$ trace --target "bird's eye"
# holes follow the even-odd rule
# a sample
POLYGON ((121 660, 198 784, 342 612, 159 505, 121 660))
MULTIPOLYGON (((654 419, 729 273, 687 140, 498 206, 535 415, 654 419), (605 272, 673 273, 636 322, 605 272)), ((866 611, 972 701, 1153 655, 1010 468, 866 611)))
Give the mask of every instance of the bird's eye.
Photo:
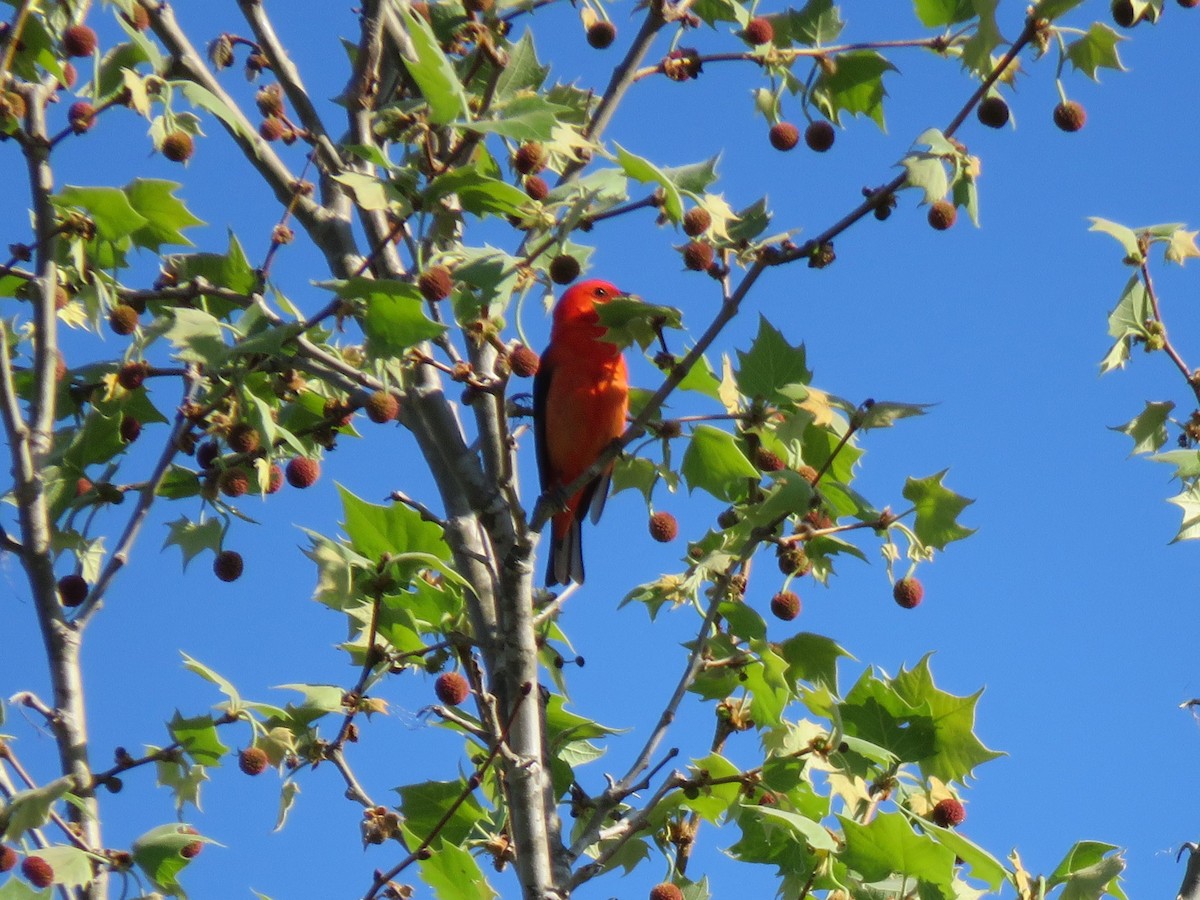
POLYGON ((597 288, 595 292, 597 297, 608 297, 608 291, 604 288, 597 288))

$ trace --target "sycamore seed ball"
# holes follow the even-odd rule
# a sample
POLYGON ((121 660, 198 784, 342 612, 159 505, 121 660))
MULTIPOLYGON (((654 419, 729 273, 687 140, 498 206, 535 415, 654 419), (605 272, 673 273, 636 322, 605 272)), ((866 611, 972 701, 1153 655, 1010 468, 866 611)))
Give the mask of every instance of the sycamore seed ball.
POLYGON ((950 828, 959 826, 966 818, 966 812, 962 802, 955 798, 945 798, 938 802, 934 807, 931 814, 932 821, 937 825, 943 828, 950 828))
POLYGON ((86 580, 79 574, 68 574, 59 579, 57 583, 57 588, 60 600, 63 606, 70 607, 77 607, 83 603, 89 593, 89 586, 86 580))
POLYGON ((920 604, 923 598, 923 584, 914 577, 908 576, 896 582, 893 589, 893 596, 897 604, 906 609, 914 608, 920 604))
POLYGON ((989 128, 1000 128, 1007 124, 1010 118, 1010 111, 1007 103, 1001 96, 990 96, 983 99, 977 107, 977 116, 980 122, 989 128))
POLYGON ((518 377, 526 378, 531 377, 537 373, 540 363, 540 358, 537 353, 524 344, 518 344, 509 352, 509 364, 512 373, 518 377))
POLYGON ((784 152, 792 150, 799 143, 799 130, 794 124, 786 122, 779 122, 772 126, 768 135, 771 145, 776 149, 784 152))
POLYGON ((793 621, 799 614, 801 610, 801 601, 798 595, 791 591, 781 591, 773 596, 770 602, 770 607, 773 614, 782 621, 793 621))
POLYGON ((399 400, 390 392, 380 390, 374 392, 368 399, 364 408, 368 419, 377 424, 383 424, 394 420, 398 417, 400 410, 399 400))
POLYGON ((243 773, 252 776, 256 776, 262 773, 269 764, 269 759, 265 751, 258 747, 252 746, 239 751, 239 767, 243 773))
POLYGON ((690 237, 697 237, 706 231, 711 224, 712 218, 710 213, 702 207, 693 207, 684 214, 682 221, 683 231, 690 237))
POLYGON ((285 472, 287 481, 291 486, 302 489, 310 487, 318 480, 320 473, 320 465, 316 460, 305 457, 296 457, 288 462, 285 472))
POLYGON ((712 264, 714 260, 714 252, 711 245, 697 241, 692 241, 683 247, 683 260, 687 269, 695 271, 706 271, 712 264))
POLYGON ((423 272, 418 279, 418 287, 423 297, 431 301, 437 301, 442 300, 449 296, 453 287, 453 280, 450 272, 445 266, 434 266, 423 272))
POLYGON ((554 258, 549 265, 549 274, 554 283, 562 285, 570 284, 579 276, 581 269, 580 263, 575 257, 568 254, 563 254, 554 258))
POLYGON ((215 575, 221 580, 228 583, 235 581, 243 575, 244 563, 241 554, 232 550, 224 550, 216 555, 213 566, 215 575))
POLYGON ((661 543, 667 543, 675 539, 678 534, 678 524, 676 518, 669 512, 661 511, 653 514, 649 521, 649 532, 654 540, 661 543))
POLYGON ((440 675, 435 681, 434 690, 437 697, 443 703, 450 706, 458 706, 466 700, 470 693, 469 683, 459 672, 448 672, 440 675))
POLYGON ((1069 133, 1077 132, 1083 128, 1087 118, 1085 108, 1076 101, 1067 101, 1056 106, 1053 113, 1053 120, 1056 126, 1062 130, 1069 133))
POLYGON ((610 46, 615 41, 616 33, 616 27, 609 21, 597 21, 588 27, 586 35, 589 45, 595 49, 602 50, 610 46))
POLYGON ((805 142, 808 147, 817 152, 826 152, 833 146, 837 133, 830 122, 823 120, 817 120, 808 125, 805 132, 805 142))
POLYGON ((136 330, 139 319, 138 312, 130 305, 122 303, 114 306, 111 310, 109 316, 110 329, 116 334, 123 336, 131 334, 136 330))
POLYGON ((85 24, 75 24, 67 28, 63 34, 63 48, 68 56, 77 57, 85 57, 92 56, 97 46, 97 36, 94 30, 85 24))
POLYGON ((743 32, 744 39, 752 45, 758 46, 770 43, 774 38, 774 29, 770 19, 763 17, 755 17, 748 22, 743 32))
POLYGON ((952 202, 945 200, 938 200, 929 208, 928 219, 930 226, 936 230, 943 231, 949 229, 955 224, 957 217, 957 210, 952 202))
POLYGON ((683 893, 677 885, 667 882, 656 885, 649 891, 649 900, 683 900, 683 893))
POLYGON ((38 888, 45 888, 54 883, 54 871, 51 865, 44 859, 38 856, 28 856, 21 862, 21 871, 30 884, 38 888))

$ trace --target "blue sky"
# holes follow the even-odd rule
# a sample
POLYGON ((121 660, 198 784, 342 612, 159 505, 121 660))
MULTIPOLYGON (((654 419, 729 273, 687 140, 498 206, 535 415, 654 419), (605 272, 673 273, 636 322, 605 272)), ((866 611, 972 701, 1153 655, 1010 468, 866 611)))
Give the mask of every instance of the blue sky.
MULTIPOLYGON (((1200 42, 1200 15, 1171 4, 1159 27, 1140 26, 1121 50, 1128 73, 1103 72, 1101 86, 1068 72, 1065 88, 1088 108, 1088 126, 1072 136, 1053 128, 1054 61, 1029 66, 1010 99, 1017 128, 991 131, 970 120, 958 137, 982 158, 981 227, 934 233, 910 191, 887 223, 867 219, 836 241, 838 263, 820 272, 797 264, 766 273, 720 348, 743 345, 764 313, 794 342, 805 342, 818 386, 844 397, 936 403, 929 415, 865 437, 860 491, 899 508, 904 479, 950 468, 947 485, 976 500, 962 520, 980 531, 921 570, 926 600, 913 612, 893 604, 884 567, 869 543, 870 565, 844 562, 829 589, 807 587, 802 617, 777 633, 801 629, 833 636, 861 662, 845 665, 845 685, 869 662, 893 673, 931 651, 938 685, 960 695, 985 687, 976 734, 1007 756, 982 767, 969 792, 964 833, 1002 857, 1015 845, 1029 869, 1048 873, 1076 838, 1104 840, 1127 848, 1126 892, 1133 897, 1172 895, 1183 873, 1173 856, 1181 841, 1197 838, 1192 771, 1200 730, 1178 703, 1200 693, 1194 665, 1195 576, 1200 546, 1168 543, 1179 525, 1168 468, 1129 458, 1130 440, 1108 429, 1139 413, 1145 400, 1175 400, 1189 413, 1182 382, 1164 357, 1135 354, 1131 369, 1099 379, 1097 364, 1108 347, 1105 318, 1128 276, 1115 242, 1086 230, 1093 214, 1131 224, 1200 221, 1194 53, 1200 42)), ((165 741, 162 724, 177 709, 194 716, 219 699, 212 688, 180 667, 181 649, 210 665, 255 699, 283 702, 283 682, 352 683, 355 675, 333 645, 345 638, 343 622, 309 600, 315 571, 300 553, 303 527, 333 532, 339 513, 334 480, 375 501, 398 487, 419 496, 424 486, 407 434, 364 424, 364 441, 343 440, 316 488, 246 505, 264 526, 236 525, 232 544, 247 557, 247 575, 232 586, 215 581, 202 557, 182 576, 176 548, 158 552, 176 508, 159 509, 89 635, 86 660, 98 761, 113 747, 165 741)), ((861 186, 884 183, 916 134, 949 121, 973 88, 956 67, 915 50, 892 54, 886 135, 864 120, 849 121, 829 154, 775 152, 752 108, 753 66, 713 65, 693 84, 650 79, 633 90, 607 137, 662 164, 679 165, 722 153, 718 188, 736 209, 768 194, 777 225, 817 233, 858 202, 861 186)), ((355 808, 327 768, 307 776, 286 832, 272 836, 278 781, 270 775, 250 780, 229 765, 215 774, 194 825, 227 847, 210 847, 184 878, 195 898, 250 896, 244 885, 274 897, 361 896, 375 868, 397 861, 391 848, 360 852, 355 808)), ((571 675, 573 708, 613 726, 643 729, 654 720, 683 663, 678 646, 696 627, 686 612, 664 614, 649 628, 642 608, 616 606, 629 587, 678 568, 683 542, 661 547, 645 539, 642 501, 630 492, 613 498, 601 525, 587 534, 589 583, 568 604, 563 624, 588 664, 571 675)), ((117 110, 91 135, 63 146, 60 183, 121 185, 136 175, 185 179, 184 199, 212 227, 195 235, 201 250, 221 250, 230 227, 259 260, 279 211, 211 119, 187 174, 149 151, 142 124, 117 110)), ((681 269, 671 230, 654 230, 647 214, 597 225, 592 271, 655 302, 677 306, 699 331, 720 301, 712 281, 681 269)), ((415 677, 386 686, 394 714, 371 723, 358 750, 365 780, 382 803, 395 784, 455 775, 457 744, 418 713, 432 699, 431 683, 415 677)), ((572 9, 549 7, 536 13, 538 48, 558 79, 599 87, 635 29, 627 2, 609 10, 621 33, 609 52, 588 49, 572 9)), ((275 22, 318 98, 338 94, 346 78, 337 35, 353 34, 354 17, 308 2, 275 22)), ((0 694, 45 685, 25 582, 13 558, 2 557, 0 578, 11 595, 0 694)), ((132 772, 122 793, 105 801, 109 840, 116 845, 173 816, 166 793, 132 772)), ((1191 310, 1200 263, 1157 275, 1168 327, 1187 359, 1200 359, 1200 332, 1191 310)), ((693 874, 707 873, 718 897, 771 888, 769 873, 730 864, 717 852, 735 839, 705 827, 693 874)), ((849 39, 915 37, 923 33, 907 4, 850 3, 844 9, 849 39)), ((275 270, 282 289, 306 311, 323 305, 321 261, 299 241, 282 253, 275 270)), ((247 31, 232 4, 178 4, 199 45, 221 30, 247 31)), ((613 876, 580 890, 580 898, 636 897, 666 872, 656 861, 623 881, 613 876)), ((20 734, 19 753, 48 776, 52 743, 17 712, 3 730, 20 734)), ((685 757, 707 751, 710 715, 688 707, 671 739, 685 757)), ((679 517, 684 535, 706 528, 717 506, 682 492, 658 502, 679 517)), ((7 234, 22 234, 24 193, 9 189, 0 207, 7 234)), ((635 748, 616 740, 611 755, 586 773, 596 787, 602 771, 620 771, 635 748)), ((999 20, 1010 38, 1019 31, 1024 4, 1003 2, 999 20)), ((1067 19, 1078 26, 1107 17, 1107 3, 1091 2, 1067 19)), ((732 48, 731 40, 704 30, 691 41, 704 52, 732 48)), ((548 328, 531 304, 523 322, 539 349, 548 328)), ((658 385, 654 369, 640 362, 632 367, 640 386, 658 385)), ((96 350, 76 336, 66 346, 83 358, 96 350)), ((533 500, 532 457, 526 456, 525 497, 533 500)), ((248 96, 237 68, 223 80, 248 96)), ((0 150, 11 167, 18 157, 11 143, 0 150)), ((748 598, 766 607, 766 584, 748 598)), ((224 738, 244 746, 249 731, 224 738)))

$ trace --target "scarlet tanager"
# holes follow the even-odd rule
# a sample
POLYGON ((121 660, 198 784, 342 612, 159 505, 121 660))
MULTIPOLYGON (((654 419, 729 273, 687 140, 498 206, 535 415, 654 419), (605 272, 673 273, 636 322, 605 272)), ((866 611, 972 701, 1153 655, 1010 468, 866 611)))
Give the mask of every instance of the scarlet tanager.
MULTIPOLYGON (((624 432, 628 407, 628 379, 626 363, 619 347, 604 340, 605 329, 600 325, 596 306, 626 296, 605 280, 590 280, 574 285, 564 293, 554 310, 550 342, 542 355, 534 384, 534 421, 541 490, 567 486, 591 467, 609 444, 624 432)), ((545 579, 547 585, 584 582, 581 536, 582 519, 590 512, 592 521, 597 522, 604 507, 612 471, 611 465, 565 500, 565 509, 551 518, 551 544, 545 579)))

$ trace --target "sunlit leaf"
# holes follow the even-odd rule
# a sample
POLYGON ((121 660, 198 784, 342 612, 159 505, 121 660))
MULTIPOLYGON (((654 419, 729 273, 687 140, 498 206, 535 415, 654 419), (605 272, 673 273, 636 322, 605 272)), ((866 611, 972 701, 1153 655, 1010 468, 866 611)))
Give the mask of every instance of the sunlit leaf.
POLYGON ((955 493, 944 486, 942 482, 947 469, 922 479, 908 478, 902 495, 914 504, 916 511, 914 530, 920 540, 927 545, 944 550, 948 543, 965 538, 974 533, 975 529, 967 528, 958 523, 957 517, 966 507, 974 502, 955 493))
POLYGON ((1121 426, 1111 426, 1110 430, 1120 431, 1133 439, 1134 445, 1131 455, 1154 452, 1161 448, 1168 440, 1166 424, 1175 405, 1172 401, 1163 402, 1147 402, 1142 413, 1121 426))
POLYGON ((721 500, 734 501, 746 494, 746 479, 758 479, 760 473, 741 451, 732 435, 726 432, 708 425, 699 425, 692 433, 682 464, 681 470, 690 490, 701 488, 721 500))

